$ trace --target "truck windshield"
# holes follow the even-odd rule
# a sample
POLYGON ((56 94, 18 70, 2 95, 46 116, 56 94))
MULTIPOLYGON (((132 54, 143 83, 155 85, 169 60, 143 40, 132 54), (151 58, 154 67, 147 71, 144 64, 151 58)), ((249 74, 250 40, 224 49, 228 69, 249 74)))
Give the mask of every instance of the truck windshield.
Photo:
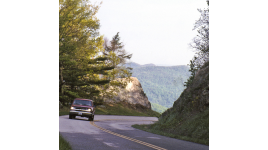
POLYGON ((77 105, 89 106, 93 106, 92 105, 91 101, 83 100, 74 100, 74 103, 72 104, 77 105))

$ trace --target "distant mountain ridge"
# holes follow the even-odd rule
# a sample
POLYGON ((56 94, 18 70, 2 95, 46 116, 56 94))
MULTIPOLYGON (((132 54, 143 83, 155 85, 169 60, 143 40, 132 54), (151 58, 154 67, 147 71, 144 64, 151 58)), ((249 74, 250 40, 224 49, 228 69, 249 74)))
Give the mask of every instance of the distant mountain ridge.
POLYGON ((161 113, 162 112, 173 105, 173 103, 180 95, 180 94, 185 88, 183 84, 189 77, 190 76, 189 67, 185 65, 175 66, 157 66, 153 64, 149 64, 141 65, 137 63, 132 62, 125 65, 126 67, 130 67, 133 68, 132 73, 132 77, 137 77, 140 82, 144 91, 152 105, 152 109, 161 113))
POLYGON ((133 62, 131 62, 124 65, 127 67, 136 68, 141 67, 152 66, 156 66, 156 65, 151 63, 149 64, 140 65, 140 64, 133 62))
POLYGON ((155 66, 169 67, 180 66, 185 66, 183 65, 175 65, 161 64, 155 64, 151 63, 142 65, 134 62, 131 62, 127 63, 123 66, 134 68, 140 67, 155 66))

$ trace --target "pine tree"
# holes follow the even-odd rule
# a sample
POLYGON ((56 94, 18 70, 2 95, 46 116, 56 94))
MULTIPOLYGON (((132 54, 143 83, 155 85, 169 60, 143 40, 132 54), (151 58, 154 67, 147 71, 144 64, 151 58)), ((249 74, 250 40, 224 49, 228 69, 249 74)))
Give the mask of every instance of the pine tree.
POLYGON ((99 24, 99 20, 95 16, 100 6, 91 5, 88 0, 60 0, 59 11, 59 79, 60 101, 63 102, 69 102, 77 97, 82 97, 86 98, 97 99, 99 91, 98 86, 99 85, 109 84, 110 80, 100 78, 101 74, 106 75, 107 70, 111 70, 115 68, 114 66, 104 62, 109 58, 102 56, 100 56, 99 53, 104 50, 102 44, 103 46, 103 37, 98 35, 99 24))

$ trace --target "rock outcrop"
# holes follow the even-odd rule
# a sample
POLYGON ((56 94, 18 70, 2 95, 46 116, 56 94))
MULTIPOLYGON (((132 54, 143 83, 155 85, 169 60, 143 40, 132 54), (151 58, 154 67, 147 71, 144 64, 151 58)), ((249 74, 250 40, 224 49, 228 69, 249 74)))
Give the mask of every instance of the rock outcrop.
POLYGON ((141 85, 139 81, 136 77, 131 77, 131 79, 132 81, 127 83, 127 85, 125 88, 121 88, 119 92, 117 94, 117 96, 116 96, 111 99, 105 99, 103 100, 107 103, 114 103, 123 102, 128 103, 132 105, 141 105, 146 108, 151 109, 151 104, 148 99, 148 98, 144 92, 141 85))

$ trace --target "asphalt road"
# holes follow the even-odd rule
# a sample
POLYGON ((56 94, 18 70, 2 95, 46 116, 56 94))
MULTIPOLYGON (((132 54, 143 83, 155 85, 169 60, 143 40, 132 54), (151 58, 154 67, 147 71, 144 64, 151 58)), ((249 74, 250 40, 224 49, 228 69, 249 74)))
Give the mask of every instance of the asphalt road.
POLYGON ((176 139, 154 134, 139 130, 131 127, 131 125, 136 124, 150 124, 158 120, 156 117, 123 116, 107 115, 95 115, 94 122, 90 121, 87 121, 87 118, 77 116, 76 119, 69 119, 67 115, 65 116, 59 116, 59 130, 61 134, 70 144, 73 150, 148 150, 155 150, 153 149, 162 150, 208 150, 209 146, 204 145, 186 141, 176 139))

